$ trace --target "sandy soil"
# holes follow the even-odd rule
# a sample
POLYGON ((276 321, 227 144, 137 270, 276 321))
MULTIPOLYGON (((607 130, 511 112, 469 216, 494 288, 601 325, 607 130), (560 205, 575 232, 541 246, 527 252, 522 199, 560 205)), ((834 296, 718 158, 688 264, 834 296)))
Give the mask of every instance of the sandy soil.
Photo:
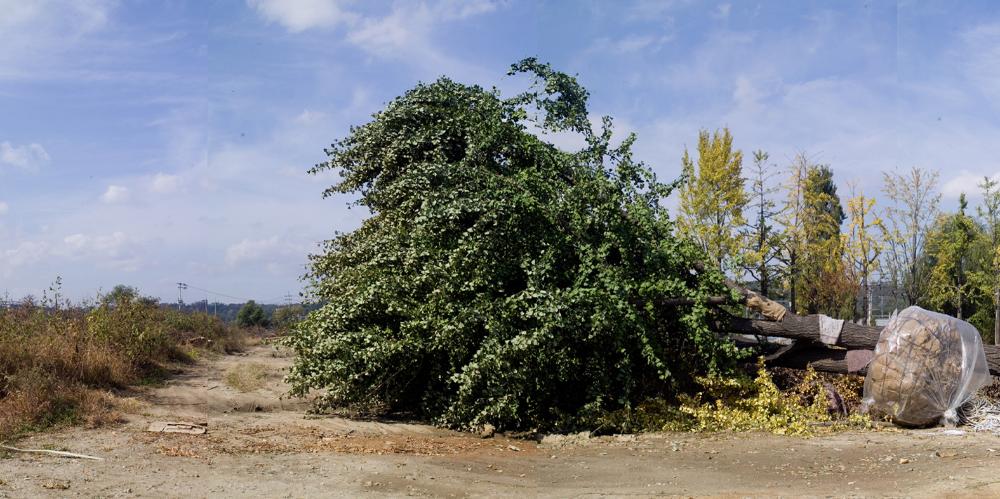
POLYGON ((484 496, 711 496, 728 497, 784 495, 861 496, 1000 496, 1000 437, 986 434, 945 435, 939 430, 866 432, 807 438, 754 434, 659 434, 589 438, 582 435, 548 437, 538 442, 499 437, 488 439, 417 424, 306 417, 304 401, 282 399, 281 376, 291 360, 270 346, 261 345, 244 354, 204 360, 159 387, 143 389, 127 422, 118 427, 95 429, 72 428, 31 436, 18 442, 19 447, 64 450, 102 457, 102 462, 15 453, 0 455, 0 497, 229 497, 484 496), (244 394, 224 383, 225 372, 249 363, 262 364, 267 375, 263 386, 244 394), (145 430, 154 421, 190 421, 208 426, 205 435, 150 433, 145 430))

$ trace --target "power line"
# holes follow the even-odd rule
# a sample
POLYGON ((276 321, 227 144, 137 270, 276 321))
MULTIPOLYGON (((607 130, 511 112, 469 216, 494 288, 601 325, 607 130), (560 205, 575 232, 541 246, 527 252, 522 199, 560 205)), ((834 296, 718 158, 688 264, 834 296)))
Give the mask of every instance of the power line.
POLYGON ((218 296, 232 299, 237 300, 243 302, 249 301, 248 299, 234 296, 209 290, 195 286, 188 285, 190 288, 214 295, 218 296))
POLYGON ((182 291, 188 288, 187 284, 182 282, 178 282, 177 284, 178 288, 178 309, 179 311, 184 302, 183 303, 182 291))

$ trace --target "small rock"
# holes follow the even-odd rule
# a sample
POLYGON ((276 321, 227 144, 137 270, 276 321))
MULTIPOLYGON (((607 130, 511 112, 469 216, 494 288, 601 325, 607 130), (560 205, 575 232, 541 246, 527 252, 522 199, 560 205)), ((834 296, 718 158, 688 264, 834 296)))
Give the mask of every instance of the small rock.
POLYGON ((513 445, 508 445, 508 449, 516 452, 520 452, 522 450, 518 447, 513 445))
POLYGON ((899 464, 907 464, 911 461, 907 458, 900 458, 899 460, 899 464))
POLYGON ((481 438, 491 438, 495 436, 496 429, 493 425, 486 423, 488 424, 484 424, 480 432, 481 438))

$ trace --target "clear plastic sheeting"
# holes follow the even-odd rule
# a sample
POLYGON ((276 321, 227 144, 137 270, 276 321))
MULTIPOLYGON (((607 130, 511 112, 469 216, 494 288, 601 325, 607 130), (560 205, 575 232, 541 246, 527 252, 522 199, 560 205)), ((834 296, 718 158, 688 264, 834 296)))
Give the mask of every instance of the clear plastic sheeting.
POLYGON ((953 426, 958 422, 957 410, 991 379, 980 335, 974 326, 956 318, 911 306, 893 316, 881 332, 864 384, 864 407, 869 410, 887 414, 899 425, 920 427, 938 423, 953 426))

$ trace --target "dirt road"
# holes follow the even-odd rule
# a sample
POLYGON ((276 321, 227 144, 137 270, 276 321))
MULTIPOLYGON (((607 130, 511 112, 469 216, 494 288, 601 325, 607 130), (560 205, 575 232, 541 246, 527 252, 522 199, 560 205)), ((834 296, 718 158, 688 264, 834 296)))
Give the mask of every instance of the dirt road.
POLYGON ((940 430, 867 432, 808 438, 753 434, 725 435, 663 434, 599 437, 555 436, 539 442, 502 438, 485 439, 423 425, 304 417, 305 402, 280 399, 286 388, 280 380, 291 359, 264 344, 243 354, 204 360, 160 386, 142 390, 126 423, 116 428, 59 430, 26 438, 17 443, 20 447, 64 450, 102 457, 102 462, 15 453, 0 455, 0 497, 355 497, 361 495, 392 496, 670 496, 823 495, 1000 496, 1000 437, 984 434, 945 435, 940 430), (183 420, 208 425, 206 435, 147 432, 150 422, 183 420), (225 382, 226 374, 236 372, 260 373, 263 378, 240 391, 225 382))

